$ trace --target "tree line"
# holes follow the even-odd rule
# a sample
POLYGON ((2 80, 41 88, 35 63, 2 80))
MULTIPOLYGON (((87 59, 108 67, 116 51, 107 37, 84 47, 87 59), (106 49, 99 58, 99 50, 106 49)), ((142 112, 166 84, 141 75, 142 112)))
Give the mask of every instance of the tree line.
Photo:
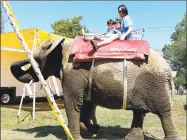
POLYGON ((187 89, 187 56, 186 39, 186 28, 187 30, 186 21, 186 13, 184 17, 177 25, 176 24, 175 30, 171 35, 171 44, 165 44, 162 50, 164 58, 169 62, 170 66, 173 71, 177 71, 177 73, 175 77, 174 78, 175 85, 184 85, 187 89))

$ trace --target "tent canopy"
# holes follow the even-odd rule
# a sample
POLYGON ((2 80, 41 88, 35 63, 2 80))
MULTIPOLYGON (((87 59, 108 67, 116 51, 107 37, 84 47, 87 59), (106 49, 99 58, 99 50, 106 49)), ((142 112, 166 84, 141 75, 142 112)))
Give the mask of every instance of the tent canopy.
MULTIPOLYGON (((46 32, 42 30, 34 28, 30 28, 32 29, 27 29, 21 30, 21 34, 22 34, 30 50, 32 50, 33 45, 34 41, 35 33, 37 29, 38 35, 38 39, 36 41, 36 48, 38 48, 40 43, 38 42, 42 42, 48 39, 52 39, 56 37, 59 37, 59 35, 54 34, 46 32)), ((17 37, 16 33, 14 32, 7 32, 9 33, 5 33, 1 34, 1 47, 7 48, 11 48, 16 49, 23 50, 23 48, 20 42, 17 37)), ((63 37, 67 40, 70 40, 70 38, 63 37)))

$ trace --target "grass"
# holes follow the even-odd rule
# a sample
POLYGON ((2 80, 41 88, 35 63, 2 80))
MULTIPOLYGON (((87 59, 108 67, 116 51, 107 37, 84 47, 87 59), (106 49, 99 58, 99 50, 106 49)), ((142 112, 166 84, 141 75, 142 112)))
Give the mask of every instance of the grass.
MULTIPOLYGON (((19 105, 7 105, 1 106, 1 139, 4 140, 44 140, 42 139, 49 140, 53 140, 60 139, 65 140, 66 136, 63 130, 56 120, 47 102, 41 103, 36 103, 36 119, 32 121, 32 115, 31 117, 32 109, 32 104, 24 104, 21 113, 20 119, 20 123, 18 125, 17 114, 19 105)), ((132 111, 118 110, 111 110, 101 107, 97 107, 96 116, 97 114, 98 123, 102 126, 96 138, 97 140, 104 139, 106 140, 123 139, 130 130, 131 123, 132 119, 132 111)), ((172 117, 177 130, 182 140, 186 140, 186 112, 183 107, 184 104, 186 104, 186 96, 176 95, 173 99, 173 104, 172 117)), ((145 139, 150 140, 163 139, 164 135, 159 118, 155 115, 148 113, 145 118, 143 129, 145 133, 145 139)), ((66 122, 67 120, 64 108, 62 101, 58 100, 57 103, 63 115, 66 122)), ((83 137, 89 139, 90 139, 89 133, 83 132, 83 137)))

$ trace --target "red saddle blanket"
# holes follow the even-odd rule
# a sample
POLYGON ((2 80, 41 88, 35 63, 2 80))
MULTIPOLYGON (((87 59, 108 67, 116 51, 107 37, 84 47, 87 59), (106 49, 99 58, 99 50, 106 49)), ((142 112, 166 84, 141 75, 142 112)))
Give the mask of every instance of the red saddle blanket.
MULTIPOLYGON (((77 36, 74 41, 72 45, 72 48, 70 54, 71 55, 75 54, 73 62, 80 62, 91 61, 94 57, 96 60, 103 59, 128 59, 143 60, 145 59, 144 55, 149 55, 149 45, 147 41, 143 40, 118 40, 114 41, 109 44, 101 46, 96 52, 94 52, 89 40, 84 42, 83 37, 77 36)), ((99 42, 101 41, 95 40, 95 42, 99 42)))

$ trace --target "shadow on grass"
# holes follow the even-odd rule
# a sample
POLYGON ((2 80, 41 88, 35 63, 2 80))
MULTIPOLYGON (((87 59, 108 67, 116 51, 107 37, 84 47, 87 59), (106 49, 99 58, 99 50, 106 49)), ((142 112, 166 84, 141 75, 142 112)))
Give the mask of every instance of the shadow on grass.
MULTIPOLYGON (((63 140, 67 139, 66 135, 61 126, 39 126, 41 127, 37 127, 28 129, 16 129, 12 131, 14 131, 25 132, 30 134, 35 133, 36 133, 35 138, 46 137, 51 134, 55 136, 57 138, 63 140)), ((110 126, 108 127, 101 127, 97 135, 94 139, 99 140, 103 139, 108 140, 112 140, 116 139, 119 140, 123 140, 125 136, 129 133, 130 129, 128 128, 122 128, 118 126, 110 126)), ((81 131, 81 136, 86 139, 91 140, 92 138, 91 134, 89 132, 85 131, 81 131)), ((145 140, 159 140, 151 136, 145 136, 145 140)))

